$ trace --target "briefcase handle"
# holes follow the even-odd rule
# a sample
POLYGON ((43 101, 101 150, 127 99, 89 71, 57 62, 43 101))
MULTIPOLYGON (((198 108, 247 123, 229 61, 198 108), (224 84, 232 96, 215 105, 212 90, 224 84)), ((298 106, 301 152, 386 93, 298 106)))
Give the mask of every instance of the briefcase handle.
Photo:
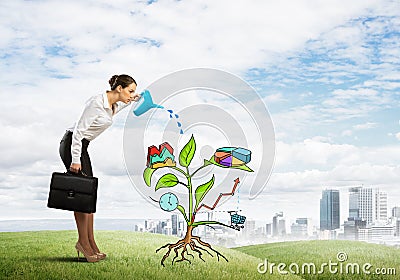
POLYGON ((88 177, 80 168, 79 172, 76 173, 69 170, 68 169, 66 173, 74 176, 88 177))

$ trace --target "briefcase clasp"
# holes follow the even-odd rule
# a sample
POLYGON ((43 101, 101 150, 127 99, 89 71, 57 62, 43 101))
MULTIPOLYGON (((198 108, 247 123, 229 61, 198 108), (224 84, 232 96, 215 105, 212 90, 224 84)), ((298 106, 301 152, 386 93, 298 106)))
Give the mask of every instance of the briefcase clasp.
POLYGON ((73 198, 75 195, 75 191, 73 190, 69 190, 67 195, 69 199, 70 198, 73 198))

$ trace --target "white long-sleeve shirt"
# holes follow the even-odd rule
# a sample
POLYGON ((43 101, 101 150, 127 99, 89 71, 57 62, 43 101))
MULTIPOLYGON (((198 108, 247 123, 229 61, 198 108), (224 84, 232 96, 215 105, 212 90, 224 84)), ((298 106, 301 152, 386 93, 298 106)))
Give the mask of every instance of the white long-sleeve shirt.
POLYGON ((72 163, 81 164, 80 160, 82 147, 82 139, 84 138, 90 141, 94 139, 109 127, 113 122, 113 116, 131 103, 126 104, 122 102, 118 102, 113 106, 114 112, 110 107, 108 100, 107 94, 105 93, 93 96, 88 100, 86 102, 84 110, 76 123, 66 130, 73 131, 71 152, 72 158, 72 163))

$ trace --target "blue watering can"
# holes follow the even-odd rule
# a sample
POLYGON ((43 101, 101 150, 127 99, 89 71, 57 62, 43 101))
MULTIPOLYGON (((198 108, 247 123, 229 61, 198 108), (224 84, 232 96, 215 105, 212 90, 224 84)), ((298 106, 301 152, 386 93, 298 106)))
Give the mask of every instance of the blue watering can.
POLYGON ((149 109, 154 108, 159 108, 163 109, 164 107, 160 105, 154 104, 151 96, 149 91, 147 90, 143 90, 145 91, 142 91, 140 95, 141 95, 140 99, 137 101, 137 105, 135 107, 133 111, 133 113, 137 116, 141 115, 149 110, 149 109))

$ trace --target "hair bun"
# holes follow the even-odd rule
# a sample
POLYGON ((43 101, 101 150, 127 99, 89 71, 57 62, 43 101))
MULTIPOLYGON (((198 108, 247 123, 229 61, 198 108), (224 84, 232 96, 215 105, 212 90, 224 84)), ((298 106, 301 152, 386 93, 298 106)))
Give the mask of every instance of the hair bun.
POLYGON ((123 88, 127 87, 128 86, 133 83, 136 85, 137 85, 136 81, 130 76, 125 74, 120 74, 122 75, 114 75, 110 78, 109 82, 111 89, 111 90, 115 90, 118 86, 121 86, 123 88))
POLYGON ((112 88, 119 76, 120 75, 113 75, 109 80, 110 87, 112 88))

